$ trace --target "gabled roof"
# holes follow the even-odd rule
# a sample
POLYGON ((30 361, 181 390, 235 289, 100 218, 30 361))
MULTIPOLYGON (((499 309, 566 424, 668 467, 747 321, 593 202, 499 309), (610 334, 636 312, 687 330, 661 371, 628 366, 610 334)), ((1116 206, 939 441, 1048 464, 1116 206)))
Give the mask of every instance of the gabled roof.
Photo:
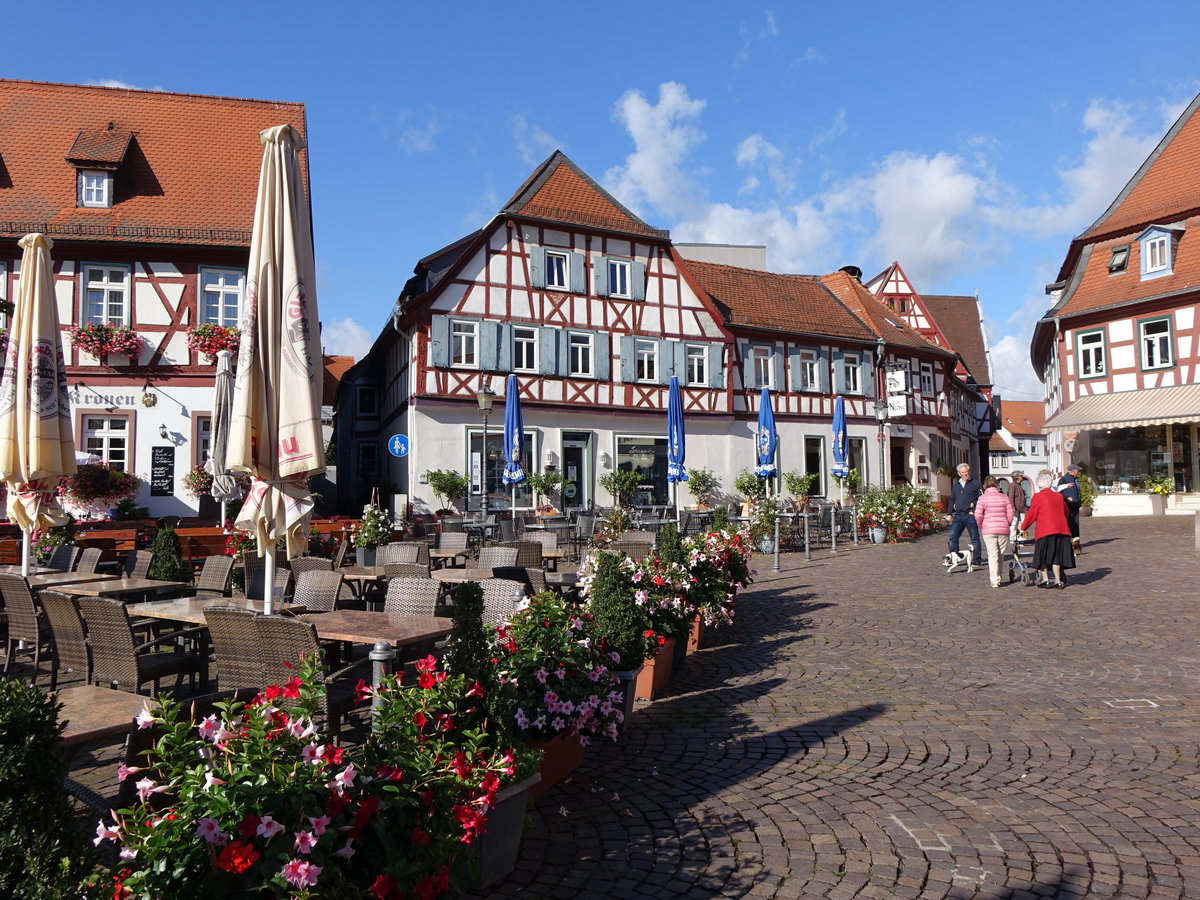
POLYGON ((819 277, 821 281, 841 303, 845 305, 875 336, 882 337, 886 344, 906 347, 924 351, 932 351, 945 356, 954 356, 953 352, 930 342, 904 321, 892 310, 885 305, 856 278, 843 271, 839 271, 819 277))
POLYGON ((932 319, 950 347, 959 354, 968 371, 978 384, 992 384, 978 298, 970 296, 937 295, 921 294, 926 312, 932 319))
MULTIPOLYGON (((87 240, 249 246, 262 154, 259 132, 275 125, 290 124, 304 136, 306 129, 304 104, 113 88, 0 79, 0 172, 0 235, 16 236, 39 230, 56 239, 79 237, 87 240), (77 164, 114 169, 114 205, 109 209, 76 207, 76 172, 67 155, 77 164)), ((300 154, 307 183, 307 153, 300 154)))
POLYGON ((1077 240, 1133 229, 1155 222, 1168 222, 1186 212, 1200 209, 1200 121, 1200 94, 1190 104, 1106 210, 1077 240))
POLYGON ((322 359, 324 372, 322 405, 333 405, 336 401, 336 397, 341 380, 347 371, 356 363, 352 356, 337 356, 323 355, 322 359))
POLYGON ((1035 401, 1012 401, 1001 399, 999 414, 1001 425, 1013 435, 1040 435, 1045 421, 1044 403, 1035 401))
POLYGON ((1005 441, 999 432, 993 432, 990 437, 988 443, 988 450, 993 453, 1006 452, 1011 452, 1015 449, 1005 441))
POLYGON ((669 239, 668 231, 653 228, 628 210, 561 152, 556 150, 542 165, 538 167, 505 205, 500 214, 547 220, 638 236, 669 239))

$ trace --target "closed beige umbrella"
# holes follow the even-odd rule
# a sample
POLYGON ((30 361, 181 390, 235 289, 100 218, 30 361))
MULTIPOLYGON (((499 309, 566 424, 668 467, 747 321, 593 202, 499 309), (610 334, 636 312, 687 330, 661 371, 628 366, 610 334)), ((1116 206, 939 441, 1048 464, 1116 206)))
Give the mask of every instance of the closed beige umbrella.
POLYGON ((210 451, 206 469, 212 476, 211 496, 221 504, 221 526, 226 526, 226 503, 240 498, 240 491, 233 476, 229 474, 226 462, 231 410, 234 387, 234 380, 231 351, 221 350, 217 355, 217 366, 214 384, 213 406, 211 420, 210 451))
POLYGON ((24 531, 23 573, 28 574, 31 532, 67 522, 56 496, 59 477, 77 472, 67 381, 54 292, 50 239, 39 233, 26 234, 18 244, 23 250, 17 298, 12 319, 4 371, 0 384, 0 477, 8 486, 8 516, 24 531))
POLYGON ((325 469, 320 414, 323 368, 321 364, 311 224, 297 157, 304 143, 294 128, 284 125, 268 129, 259 134, 264 150, 252 237, 245 303, 225 462, 227 470, 247 472, 254 477, 236 526, 256 535, 259 556, 265 556, 266 609, 270 609, 277 541, 285 537, 288 559, 306 550, 313 503, 306 480, 325 469))

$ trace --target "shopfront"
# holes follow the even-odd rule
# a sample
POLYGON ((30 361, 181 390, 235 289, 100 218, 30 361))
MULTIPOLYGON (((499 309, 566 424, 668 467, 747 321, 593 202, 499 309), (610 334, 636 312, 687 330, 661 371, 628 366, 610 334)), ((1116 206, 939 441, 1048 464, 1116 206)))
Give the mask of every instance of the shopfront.
POLYGON ((1136 493, 1142 491, 1147 477, 1165 477, 1174 485, 1177 492, 1196 492, 1197 450, 1197 424, 1183 423, 1080 431, 1076 436, 1072 458, 1083 466, 1101 493, 1136 493))

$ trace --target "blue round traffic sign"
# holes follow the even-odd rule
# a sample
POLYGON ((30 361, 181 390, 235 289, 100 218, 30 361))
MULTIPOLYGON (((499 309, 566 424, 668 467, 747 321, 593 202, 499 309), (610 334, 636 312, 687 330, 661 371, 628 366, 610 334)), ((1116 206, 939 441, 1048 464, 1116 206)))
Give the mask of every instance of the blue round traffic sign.
POLYGON ((388 449, 391 454, 396 457, 402 457, 407 455, 409 451, 409 440, 406 436, 399 434, 395 434, 388 439, 388 449))

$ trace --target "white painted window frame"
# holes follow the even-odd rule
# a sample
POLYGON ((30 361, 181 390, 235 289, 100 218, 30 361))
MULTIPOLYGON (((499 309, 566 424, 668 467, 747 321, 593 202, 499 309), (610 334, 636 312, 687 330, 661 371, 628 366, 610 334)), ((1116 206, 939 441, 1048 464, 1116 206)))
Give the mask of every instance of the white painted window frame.
POLYGON ((478 369, 480 364, 479 321, 457 319, 450 322, 450 365, 454 368, 478 369))

